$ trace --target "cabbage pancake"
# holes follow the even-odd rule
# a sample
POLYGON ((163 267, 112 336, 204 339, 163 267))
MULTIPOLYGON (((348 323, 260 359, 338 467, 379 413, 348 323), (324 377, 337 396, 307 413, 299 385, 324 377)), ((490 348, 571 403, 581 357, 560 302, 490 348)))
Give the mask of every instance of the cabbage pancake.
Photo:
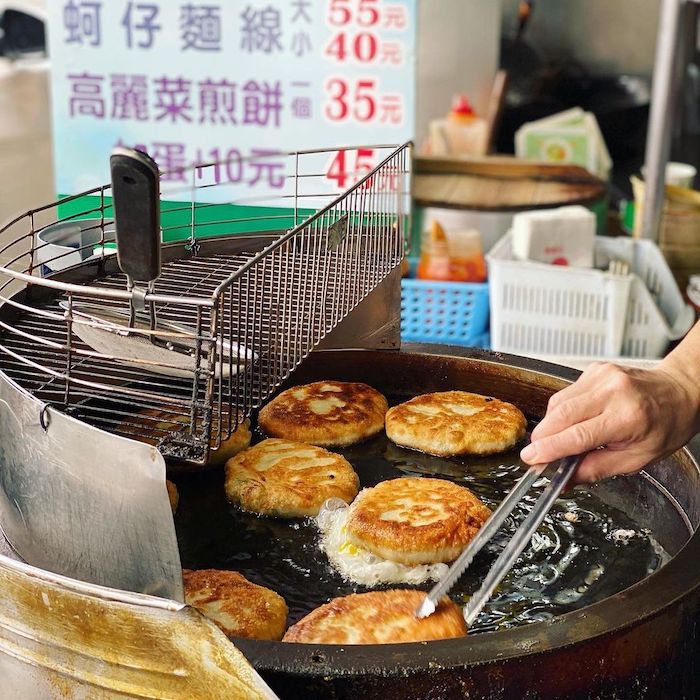
POLYGON ((380 432, 384 426, 384 420, 388 405, 384 396, 366 384, 331 381, 321 381, 288 389, 280 394, 259 411, 258 424, 267 435, 323 446, 345 446, 362 441, 380 432))
POLYGON ((309 613, 286 632, 282 641, 321 644, 375 644, 428 641, 466 636, 467 628, 460 608, 447 598, 443 598, 434 614, 424 619, 417 619, 414 612, 426 596, 422 591, 393 589, 351 595, 334 599, 309 613))
POLYGON ((283 598, 272 590, 252 583, 238 572, 212 569, 202 570, 183 570, 183 577, 185 592, 185 602, 213 621, 227 636, 263 640, 277 640, 281 639, 286 627, 288 608, 283 598))
MULTIPOLYGON (((118 433, 132 437, 137 434, 140 441, 156 446, 169 434, 184 430, 183 424, 189 423, 189 417, 174 411, 148 408, 142 410, 138 413, 123 420, 117 429, 118 433)), ((219 422, 218 417, 213 420, 210 455, 206 467, 222 466, 227 460, 251 444, 250 420, 246 419, 233 430, 231 435, 225 439, 223 434, 219 449, 213 449, 216 443, 214 436, 219 432, 219 422)), ((228 413, 224 412, 223 417, 222 431, 228 431, 228 413)), ((181 471, 197 468, 178 464, 177 468, 181 471)))
POLYGON ((358 493, 359 480, 350 463, 343 457, 316 446, 280 439, 271 438, 263 441, 229 460, 226 465, 225 488, 228 501, 238 504, 245 510, 261 514, 283 517, 315 516, 326 499, 336 496, 349 504, 358 493))
POLYGON ((468 454, 483 455, 499 453, 512 447, 525 435, 526 419, 516 406, 491 397, 460 391, 450 391, 422 395, 390 409, 386 416, 386 431, 389 438, 398 445, 445 457, 468 454))
POLYGON ((384 559, 410 565, 452 561, 457 558, 492 513, 469 489, 446 480, 421 477, 405 477, 382 482, 373 488, 364 489, 350 507, 347 523, 347 534, 350 542, 371 552, 384 559))
POLYGON ((316 520, 321 536, 319 542, 320 548, 325 552, 332 567, 344 580, 371 588, 387 584, 401 584, 418 585, 430 580, 438 581, 448 572, 448 564, 440 562, 416 565, 408 565, 384 559, 364 548, 352 543, 348 537, 347 524, 350 508, 347 504, 341 503, 336 499, 329 499, 322 505, 316 520))

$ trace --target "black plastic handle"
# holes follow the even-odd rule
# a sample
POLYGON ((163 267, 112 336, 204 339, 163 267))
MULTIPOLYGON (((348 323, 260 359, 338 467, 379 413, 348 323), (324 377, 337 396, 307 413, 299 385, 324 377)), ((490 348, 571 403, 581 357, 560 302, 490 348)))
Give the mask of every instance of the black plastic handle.
POLYGON ((148 155, 140 151, 118 147, 111 153, 110 162, 118 260, 120 268, 135 282, 149 282, 159 278, 161 271, 160 208, 159 177, 158 165, 148 155))

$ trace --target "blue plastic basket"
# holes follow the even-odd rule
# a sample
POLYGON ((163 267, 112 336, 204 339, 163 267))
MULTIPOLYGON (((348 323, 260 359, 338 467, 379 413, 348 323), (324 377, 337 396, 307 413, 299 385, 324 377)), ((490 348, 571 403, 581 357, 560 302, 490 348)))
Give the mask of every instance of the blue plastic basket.
POLYGON ((438 282, 406 278, 402 280, 401 321, 401 337, 403 342, 416 342, 446 344, 489 348, 488 328, 489 316, 489 288, 487 283, 438 282))
POLYGON ((490 332, 487 331, 474 339, 468 346, 478 348, 485 349, 491 349, 490 336, 490 332))

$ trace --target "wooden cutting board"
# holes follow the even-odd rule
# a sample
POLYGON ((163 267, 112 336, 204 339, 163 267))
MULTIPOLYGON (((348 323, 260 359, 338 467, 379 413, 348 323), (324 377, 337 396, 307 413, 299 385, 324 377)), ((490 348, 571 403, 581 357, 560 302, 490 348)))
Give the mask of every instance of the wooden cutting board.
POLYGON ((604 183, 579 166, 541 164, 505 157, 490 157, 475 159, 465 159, 430 157, 418 157, 413 162, 413 199, 418 206, 440 207, 489 211, 505 211, 562 206, 570 204, 589 204, 603 199, 605 195, 604 183))

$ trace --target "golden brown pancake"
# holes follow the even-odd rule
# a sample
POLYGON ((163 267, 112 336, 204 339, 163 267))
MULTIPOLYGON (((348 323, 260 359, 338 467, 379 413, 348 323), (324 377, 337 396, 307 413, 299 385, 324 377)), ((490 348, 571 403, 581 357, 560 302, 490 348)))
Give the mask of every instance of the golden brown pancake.
POLYGON ((232 571, 207 569, 203 570, 183 570, 186 603, 194 607, 220 627, 227 636, 264 640, 280 640, 285 631, 288 609, 284 599, 272 590, 252 583, 239 573, 232 571))
POLYGON ((282 641, 319 644, 376 644, 427 641, 460 637, 467 635, 467 628, 460 608, 447 598, 443 598, 434 614, 424 619, 418 619, 414 612, 426 596, 422 591, 393 589, 384 591, 376 591, 336 598, 314 610, 288 629, 282 641))
POLYGON ((225 488, 228 500, 239 505, 245 510, 261 514, 283 517, 316 516, 325 499, 336 497, 350 503, 357 494, 359 487, 359 480, 350 463, 341 456, 312 445, 272 438, 264 441, 238 454, 226 463, 225 488))
POLYGON ((176 486, 171 480, 166 480, 166 486, 169 500, 172 512, 175 513, 177 509, 179 502, 179 494, 176 486))
POLYGON ((526 419, 520 410, 513 405, 494 398, 461 391, 450 391, 422 395, 391 408, 386 415, 386 434, 396 444, 439 456, 452 456, 468 454, 487 455, 501 452, 513 447, 526 433, 526 419))
MULTIPOLYGON (((140 441, 156 446, 170 433, 181 431, 184 423, 188 423, 189 419, 181 414, 158 409, 143 409, 139 413, 124 420, 117 431, 130 437, 137 435, 140 441)), ((210 444, 212 448, 210 452, 206 467, 214 467, 223 465, 227 460, 251 444, 250 420, 246 419, 233 431, 230 437, 224 439, 223 435, 228 429, 228 414, 224 413, 221 444, 218 449, 214 449, 215 443, 214 435, 219 431, 218 419, 214 420, 210 444)), ((177 470, 182 471, 196 469, 196 467, 177 464, 177 470)))
POLYGON ((407 477, 384 481, 372 488, 364 489, 350 507, 347 523, 347 534, 350 542, 388 560, 410 565, 452 561, 461 553, 490 515, 491 511, 468 489, 443 479, 415 477, 407 477))
POLYGON ((260 410, 258 424, 267 435, 322 446, 344 446, 359 442, 380 432, 384 426, 384 419, 388 406, 384 396, 366 384, 331 381, 322 381, 288 389, 280 394, 260 410))

